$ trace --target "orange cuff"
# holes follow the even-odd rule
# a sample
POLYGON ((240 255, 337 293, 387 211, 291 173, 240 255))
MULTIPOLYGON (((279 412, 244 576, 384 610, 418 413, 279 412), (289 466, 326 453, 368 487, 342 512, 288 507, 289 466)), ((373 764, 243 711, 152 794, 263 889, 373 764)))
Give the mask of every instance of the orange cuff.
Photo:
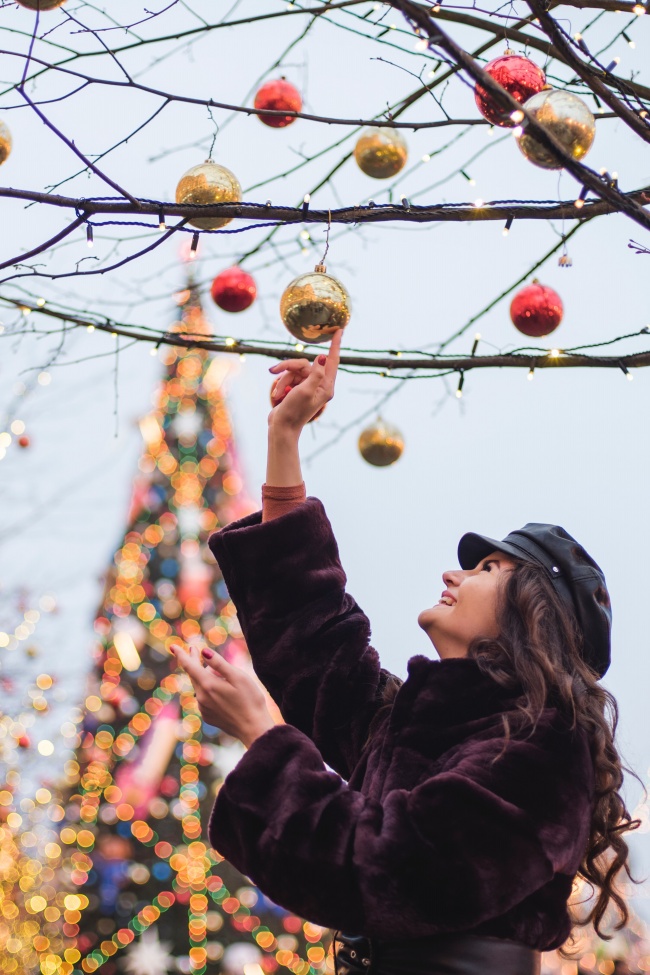
POLYGON ((292 486, 276 487, 265 484, 262 487, 262 522, 270 521, 287 513, 306 500, 306 491, 304 481, 298 485, 292 486))

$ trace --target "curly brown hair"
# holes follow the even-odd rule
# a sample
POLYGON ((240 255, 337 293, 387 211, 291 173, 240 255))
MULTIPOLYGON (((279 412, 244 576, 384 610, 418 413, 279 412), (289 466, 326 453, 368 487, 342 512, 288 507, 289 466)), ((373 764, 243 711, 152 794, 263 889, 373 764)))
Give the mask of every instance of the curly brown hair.
MULTIPOLYGON (((500 590, 497 608, 500 636, 495 640, 478 639, 469 647, 469 655, 475 659, 483 671, 504 687, 522 688, 516 707, 523 721, 518 723, 517 736, 524 727, 532 734, 543 710, 551 702, 568 714, 573 727, 580 726, 587 733, 594 767, 596 788, 589 839, 578 873, 590 886, 595 897, 587 914, 581 917, 574 914, 574 923, 582 925, 592 922, 600 938, 609 938, 600 927, 610 904, 617 916, 616 931, 624 927, 630 916, 621 891, 616 887, 616 878, 623 872, 632 880, 628 861, 629 853, 623 834, 639 826, 639 820, 632 820, 620 793, 625 769, 615 744, 618 710, 615 697, 598 683, 599 675, 587 665, 582 654, 583 636, 575 617, 557 595, 551 581, 543 568, 523 560, 513 559, 514 569, 508 573, 500 590)), ((506 739, 511 734, 511 721, 504 713, 506 739)))

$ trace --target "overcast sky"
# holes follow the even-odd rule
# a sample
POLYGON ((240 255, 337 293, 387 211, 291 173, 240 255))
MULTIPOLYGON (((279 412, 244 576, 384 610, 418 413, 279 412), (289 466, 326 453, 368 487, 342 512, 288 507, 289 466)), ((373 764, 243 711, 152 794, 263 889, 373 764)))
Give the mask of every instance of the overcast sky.
MULTIPOLYGON (((648 416, 650 412, 650 375, 640 369, 628 383, 619 370, 539 370, 531 383, 522 369, 468 373, 460 402, 439 379, 417 379, 404 383, 381 413, 402 430, 407 445, 402 459, 390 469, 371 468, 357 455, 360 424, 304 465, 308 492, 322 499, 331 518, 352 592, 372 620, 373 640, 385 665, 404 677, 409 656, 434 651, 417 625, 418 612, 440 598, 442 570, 455 566, 459 535, 471 530, 499 537, 531 520, 561 524, 585 546, 606 572, 614 611, 613 663, 604 683, 620 702, 620 748, 645 783, 650 759, 648 728, 648 416)), ((0 465, 0 595, 5 616, 20 586, 36 601, 46 591, 57 595, 59 611, 40 622, 33 639, 41 655, 32 661, 17 651, 2 666, 24 683, 45 670, 57 676, 64 700, 49 720, 58 725, 81 697, 90 660, 91 620, 101 594, 100 578, 121 536, 141 442, 136 422, 149 409, 162 366, 142 344, 120 353, 116 376, 115 340, 97 333, 75 332, 45 385, 36 384, 15 409, 16 383, 29 383, 46 364, 59 338, 8 337, 16 316, 0 312, 7 329, 0 345, 0 411, 25 421, 33 445, 26 451, 12 445, 0 465)), ((504 239, 501 224, 379 225, 333 237, 327 264, 352 293, 353 314, 344 343, 355 348, 424 348, 450 335, 552 247, 563 229, 540 221, 520 221, 504 239)), ((573 268, 559 268, 556 255, 537 274, 564 299, 565 321, 543 348, 595 342, 637 330, 650 322, 647 286, 650 258, 632 254, 628 239, 644 240, 643 231, 626 218, 601 217, 581 230, 569 244, 573 268)), ((284 71, 305 93, 305 110, 334 116, 369 117, 416 86, 414 79, 376 56, 419 70, 422 64, 321 22, 289 56, 284 71)), ((129 54, 124 63, 150 86, 239 103, 301 28, 296 18, 217 34, 153 65, 168 45, 129 54)), ((472 156, 501 137, 476 126, 448 150, 415 170, 397 190, 410 196, 462 166, 477 182, 473 187, 459 174, 417 201, 573 198, 578 192, 573 179, 530 166, 509 136, 471 163, 472 156)), ((292 176, 246 193, 247 189, 351 131, 300 121, 281 131, 242 115, 224 127, 225 113, 212 113, 222 125, 214 155, 238 175, 249 200, 296 204, 355 139, 292 176)), ((110 276, 26 283, 48 299, 105 312, 123 321, 164 327, 176 317, 172 294, 184 281, 175 238, 150 255, 110 276)), ((203 159, 214 128, 204 108, 173 105, 104 162, 106 172, 140 196, 169 200, 183 171, 203 159)), ((99 153, 139 126, 159 102, 129 90, 94 88, 46 110, 84 152, 99 153)), ((250 356, 235 365, 229 385, 229 402, 249 493, 258 500, 264 476, 270 362, 250 356)), ((318 248, 280 261, 267 251, 245 265, 256 274, 261 300, 241 316, 229 316, 204 299, 217 334, 285 341, 277 310, 279 295, 294 275, 311 268, 320 254, 322 228, 314 227, 318 248)), ((4 111, 18 96, 0 98, 0 115, 12 128, 15 150, 0 172, 4 184, 40 190, 77 171, 77 159, 27 111, 4 111)), ((394 385, 394 379, 340 374, 334 401, 303 438, 302 451, 306 460, 394 385)), ((624 191, 648 183, 648 157, 622 123, 600 120, 589 164, 617 171, 624 191)), ((3 201, 0 256, 4 260, 57 232, 69 216, 3 201)), ((381 195, 383 185, 362 175, 351 161, 314 199, 313 206, 332 207, 381 195)), ((196 273, 206 281, 260 238, 256 232, 203 239, 196 273)), ((504 301, 480 321, 481 353, 522 345, 504 301)), ((635 51, 618 41, 623 74, 647 65, 648 17, 634 23, 635 51)), ((55 255, 41 258, 51 271, 67 271, 89 254, 81 234, 55 255)), ((452 129, 407 134, 412 163, 449 141, 452 129)), ((457 82, 446 91, 444 106, 455 117, 474 117, 473 93, 457 82)), ((161 33, 171 34, 195 21, 178 6, 160 19, 161 33)), ((107 194, 104 186, 83 176, 61 187, 69 195, 107 194)), ((639 874, 650 869, 650 841, 645 833, 632 841, 639 874)), ((28 12, 3 7, 0 26, 30 28, 28 12)), ((107 256, 119 231, 97 229, 94 255, 107 256)), ((52 97, 71 82, 50 77, 39 80, 36 95, 52 97)), ((110 0, 116 20, 135 19, 133 0, 110 0)), ((439 118, 434 101, 421 99, 408 119, 439 118)), ((18 60, 0 56, 0 78, 17 79, 18 60)), ((615 14, 599 23, 602 44, 620 28, 615 14)), ((276 3, 240 2, 236 15, 276 7, 276 3)), ((94 58, 87 69, 116 78, 117 68, 94 58)), ((91 43, 63 28, 53 36, 61 43, 91 43)), ((585 22, 579 11, 567 9, 566 27, 575 30, 585 22)), ((637 892, 637 908, 647 915, 647 884, 637 892)), ((194 0, 195 11, 213 16, 211 0, 194 0)), ((297 242, 299 227, 283 229, 278 239, 297 242)), ((451 30, 467 46, 478 43, 477 35, 451 30)), ((452 348, 469 352, 474 329, 452 348)), ((90 19, 89 7, 71 0, 68 7, 90 19)), ((5 32, 1 47, 27 42, 5 32)), ((632 782, 628 794, 634 807, 640 789, 632 782)), ((0 294, 17 294, 17 286, 0 285, 0 294)))

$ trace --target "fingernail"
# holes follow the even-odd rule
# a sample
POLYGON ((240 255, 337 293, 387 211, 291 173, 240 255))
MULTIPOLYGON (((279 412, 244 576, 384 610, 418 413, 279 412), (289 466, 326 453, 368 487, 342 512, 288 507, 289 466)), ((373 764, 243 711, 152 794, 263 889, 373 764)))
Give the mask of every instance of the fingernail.
POLYGON ((327 359, 326 355, 322 354, 320 356, 319 354, 317 361, 319 365, 324 366, 326 363, 327 359))
POLYGON ((204 647, 201 651, 202 656, 208 659, 212 658, 214 656, 213 651, 210 650, 204 647))
POLYGON ((291 391, 292 387, 291 385, 286 385, 284 391, 285 395, 288 394, 289 391, 291 391))
POLYGON ((169 647, 170 651, 173 655, 176 652, 174 647, 172 646, 169 647))

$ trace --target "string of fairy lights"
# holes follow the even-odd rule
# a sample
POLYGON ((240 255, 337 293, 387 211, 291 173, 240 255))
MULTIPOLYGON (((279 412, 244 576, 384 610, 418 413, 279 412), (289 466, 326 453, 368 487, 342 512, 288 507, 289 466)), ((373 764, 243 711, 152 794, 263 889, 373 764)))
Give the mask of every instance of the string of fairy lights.
MULTIPOLYGON (((302 105, 300 93, 295 87, 283 79, 267 81, 258 89, 253 105, 230 105, 205 100, 201 103, 213 109, 220 108, 236 114, 242 112, 256 115, 269 126, 283 128, 301 118, 309 118, 322 124, 348 124, 358 126, 368 125, 377 127, 375 133, 388 131, 392 140, 384 154, 403 155, 405 148, 401 140, 397 127, 401 125, 415 129, 424 125, 433 125, 439 123, 397 122, 403 106, 394 106, 388 117, 364 120, 343 120, 320 116, 314 116, 301 112, 302 105)), ((355 9, 358 4, 342 4, 326 5, 320 8, 307 6, 303 10, 300 4, 292 4, 289 10, 279 13, 274 13, 273 16, 289 15, 296 16, 310 13, 315 17, 320 17, 342 30, 342 22, 330 15, 337 9, 341 17, 352 18, 360 29, 366 30, 370 27, 377 27, 376 31, 372 35, 373 43, 388 44, 393 43, 386 38, 386 34, 406 39, 412 36, 407 27, 401 27, 393 22, 385 23, 388 6, 372 4, 362 11, 355 9)), ((30 56, 36 69, 31 75, 27 69, 25 80, 35 80, 49 71, 70 71, 69 63, 85 56, 85 52, 72 52, 59 63, 44 62, 40 65, 33 51, 30 56)), ((193 39, 208 31, 219 30, 229 26, 233 27, 250 25, 264 19, 267 14, 256 16, 251 16, 218 24, 207 25, 202 28, 195 28, 188 33, 195 35, 193 39)), ((93 224, 88 220, 89 215, 88 208, 101 207, 102 202, 87 198, 82 201, 77 200, 76 205, 79 212, 86 217, 85 221, 80 217, 81 223, 86 223, 86 236, 89 244, 94 244, 93 224)), ((606 83, 626 92, 631 86, 634 91, 635 81, 629 82, 612 74, 612 65, 605 71, 606 83)), ((404 52, 427 58, 433 56, 424 37, 420 36, 410 50, 406 47, 402 48, 404 52)), ((154 37, 138 40, 117 48, 112 52, 114 58, 119 58, 120 53, 148 43, 156 43, 158 39, 154 37)), ((436 4, 432 10, 443 19, 465 16, 455 11, 442 9, 436 4)), ((451 71, 456 72, 457 66, 453 63, 453 59, 443 55, 442 60, 437 55, 434 74, 440 64, 444 63, 450 66, 451 71)), ((106 79, 82 74, 78 77, 86 84, 104 84, 106 79)), ((645 6, 641 4, 631 5, 627 5, 635 20, 645 12, 645 6)), ((441 78, 422 86, 420 92, 413 93, 420 96, 432 91, 439 83, 441 78)), ((131 200, 130 206, 140 210, 147 205, 147 201, 137 200, 130 194, 126 193, 127 200, 131 200)), ((58 202, 51 192, 33 198, 49 205, 58 202)), ((358 141, 354 154, 359 164, 363 169, 360 147, 368 135, 362 135, 358 141)), ((160 93, 167 104, 180 97, 171 92, 160 93)), ((366 219, 372 207, 362 207, 357 215, 358 220, 366 219)), ((154 203, 160 211, 160 225, 165 226, 164 203, 154 203)), ((226 194, 236 192, 235 184, 227 176, 226 194)), ((486 29, 486 24, 491 27, 489 19, 481 21, 476 17, 478 27, 486 29)), ((506 20, 507 27, 515 32, 521 26, 518 20, 514 26, 506 20)), ((584 203, 585 199, 583 191, 576 196, 576 205, 584 203)), ((63 3, 53 5, 68 16, 67 9, 63 3)), ((536 37, 526 35, 526 42, 535 46, 536 37)), ((94 37, 92 28, 84 24, 84 31, 94 37)), ((304 194, 304 199, 307 204, 314 191, 304 194)), ((467 125, 473 120, 458 120, 458 124, 467 125)), ((440 122, 455 124, 455 120, 446 118, 440 122)), ((412 96, 404 100, 406 104, 418 99, 412 96)), ((476 209, 490 211, 494 208, 483 206, 476 209)), ((642 107, 638 110, 642 119, 646 110, 642 107)), ((536 132, 534 120, 529 120, 533 132, 536 132)), ((191 216, 191 206, 184 211, 186 216, 191 216)), ((532 18, 524 18, 522 24, 529 24, 532 18)), ((458 217, 462 210, 454 209, 454 216, 458 217)), ((78 268, 74 273, 91 273, 78 268)), ((192 232, 194 244, 196 242, 196 232, 192 232)), ((175 233, 186 228, 174 228, 175 233)), ((79 22, 77 13, 75 13, 75 23, 79 22)), ((554 57, 562 59, 555 50, 554 57)), ((283 219, 284 223, 288 219, 285 212, 283 219)), ((15 191, 10 189, 6 191, 9 195, 15 191)), ((277 208, 272 207, 271 211, 274 215, 277 208)), ((204 233, 206 228, 202 227, 199 233, 204 233)), ((485 124, 487 119, 477 119, 485 124)), ((384 171, 380 178, 386 178, 384 171)), ((33 109, 39 107, 34 102, 33 109)), ((620 193, 616 198, 620 203, 620 193)), ((205 201, 201 200, 201 205, 205 206, 205 201)), ((583 30, 590 29, 588 24, 583 30)), ((137 84, 131 80, 128 84, 137 84)), ((409 210, 416 211, 410 205, 409 210)), ((375 212, 373 219, 378 218, 375 212)), ((476 213, 471 218, 476 219, 476 213)), ((47 242, 50 247, 53 242, 47 242)), ((366 165, 366 172, 370 171, 366 165)), ((610 185, 609 189, 616 189, 610 185)))

